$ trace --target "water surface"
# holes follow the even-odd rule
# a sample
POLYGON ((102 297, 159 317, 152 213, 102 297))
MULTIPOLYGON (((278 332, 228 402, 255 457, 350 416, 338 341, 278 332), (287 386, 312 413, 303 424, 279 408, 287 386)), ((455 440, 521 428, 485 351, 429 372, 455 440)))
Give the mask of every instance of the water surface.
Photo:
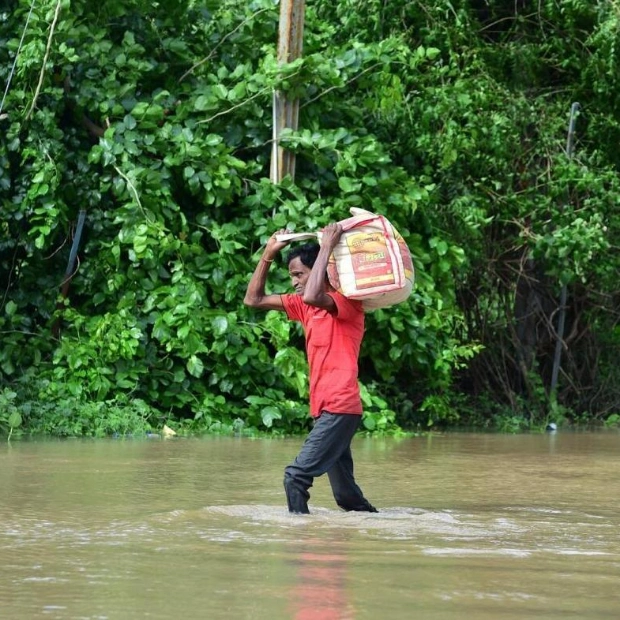
POLYGON ((288 516, 281 484, 283 468, 297 452, 302 439, 277 440, 232 438, 14 442, 0 445, 0 618, 9 620, 54 619, 290 619, 302 620, 402 618, 499 620, 573 618, 584 620, 620 617, 620 433, 559 433, 552 435, 517 435, 453 434, 411 439, 355 439, 356 478, 380 514, 343 513, 335 507, 326 477, 317 480, 312 490, 310 516, 288 516))

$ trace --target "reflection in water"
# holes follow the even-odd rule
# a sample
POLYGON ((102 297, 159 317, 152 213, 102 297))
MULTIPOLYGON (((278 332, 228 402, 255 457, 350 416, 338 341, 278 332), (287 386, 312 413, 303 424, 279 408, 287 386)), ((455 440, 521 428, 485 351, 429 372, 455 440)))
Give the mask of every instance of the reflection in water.
POLYGON ((290 560, 295 576, 295 582, 291 594, 293 612, 292 617, 296 620, 346 620, 355 618, 347 596, 347 559, 345 545, 341 543, 332 543, 329 547, 325 541, 310 539, 291 546, 295 559, 290 560))

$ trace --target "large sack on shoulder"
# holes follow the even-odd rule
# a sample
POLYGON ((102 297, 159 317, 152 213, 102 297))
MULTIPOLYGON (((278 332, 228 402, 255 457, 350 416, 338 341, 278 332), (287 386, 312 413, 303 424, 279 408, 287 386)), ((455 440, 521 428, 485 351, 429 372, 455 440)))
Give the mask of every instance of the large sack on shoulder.
MULTIPOLYGON (((351 208, 352 217, 339 222, 344 231, 330 258, 328 269, 328 277, 332 286, 348 298, 361 301, 365 310, 372 310, 397 304, 406 300, 412 292, 414 281, 414 269, 410 252, 403 238, 385 216, 374 214, 363 209, 351 208)), ((297 233, 279 236, 283 240, 316 237, 321 243, 321 232, 315 233, 297 233)))

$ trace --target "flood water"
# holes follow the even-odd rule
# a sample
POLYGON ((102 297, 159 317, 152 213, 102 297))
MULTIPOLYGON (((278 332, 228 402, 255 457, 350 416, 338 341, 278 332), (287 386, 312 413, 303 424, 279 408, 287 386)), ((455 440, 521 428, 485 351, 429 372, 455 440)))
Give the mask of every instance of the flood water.
POLYGON ((534 619, 618 619, 620 615, 620 433, 561 433, 534 435, 451 434, 407 439, 355 439, 353 446, 357 478, 369 500, 379 508, 379 514, 351 514, 336 509, 326 477, 315 480, 308 516, 288 516, 281 483, 283 467, 295 456, 303 438, 275 440, 242 438, 27 441, 0 444, 0 619, 5 620, 60 619, 254 619, 263 620, 460 619, 491 620, 534 619))

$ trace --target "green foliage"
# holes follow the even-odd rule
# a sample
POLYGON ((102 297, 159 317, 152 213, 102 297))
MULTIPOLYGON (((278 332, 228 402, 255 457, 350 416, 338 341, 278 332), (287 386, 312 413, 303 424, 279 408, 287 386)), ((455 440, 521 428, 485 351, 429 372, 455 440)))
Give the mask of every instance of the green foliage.
POLYGON ((41 434, 64 437, 79 437, 84 436, 101 437, 113 435, 125 436, 130 435, 143 435, 159 425, 155 422, 159 413, 143 401, 120 395, 107 400, 87 401, 72 394, 60 384, 43 380, 38 382, 36 391, 30 388, 29 396, 17 402, 17 392, 5 388, 0 394, 0 431, 15 435, 30 434, 41 434))
POLYGON ((15 403, 17 393, 6 388, 4 388, 0 393, 0 429, 3 433, 8 432, 9 438, 13 433, 14 429, 18 429, 21 425, 23 420, 18 408, 15 403))
MULTIPOLYGON (((243 293, 262 243, 277 228, 309 230, 348 216, 350 207, 361 206, 387 215, 405 237, 414 258, 417 284, 410 303, 369 314, 360 365, 366 432, 395 433, 400 425, 421 428, 468 423, 516 430, 557 416, 575 421, 575 411, 589 411, 596 420, 617 409, 619 394, 614 352, 618 347, 617 316, 619 154, 618 12, 613 2, 542 1, 534 12, 500 0, 425 3, 346 0, 307 3, 303 58, 281 68, 276 61, 278 5, 271 0, 85 2, 47 0, 35 4, 27 27, 30 1, 13 0, 0 11, 0 82, 9 85, 0 115, 0 382, 2 432, 45 432, 71 435, 145 432, 167 420, 182 432, 290 433, 307 429, 307 371, 299 329, 277 313, 258 315, 242 306, 243 293), (296 177, 275 185, 269 181, 273 89, 300 99, 299 131, 285 131, 282 143, 296 154, 296 177), (569 312, 558 400, 550 401, 549 390, 559 290, 568 287, 569 312), (581 103, 574 157, 570 161, 565 150, 568 111, 573 100, 581 103), (79 210, 87 214, 77 262, 66 273, 79 210)), ((269 285, 276 292, 289 288, 285 270, 273 267, 269 285)))
POLYGON ((386 434, 393 435, 401 433, 400 427, 396 424, 396 413, 389 405, 387 399, 381 396, 381 386, 374 383, 368 386, 361 385, 361 397, 364 410, 362 421, 362 426, 367 432, 384 435, 386 434))

